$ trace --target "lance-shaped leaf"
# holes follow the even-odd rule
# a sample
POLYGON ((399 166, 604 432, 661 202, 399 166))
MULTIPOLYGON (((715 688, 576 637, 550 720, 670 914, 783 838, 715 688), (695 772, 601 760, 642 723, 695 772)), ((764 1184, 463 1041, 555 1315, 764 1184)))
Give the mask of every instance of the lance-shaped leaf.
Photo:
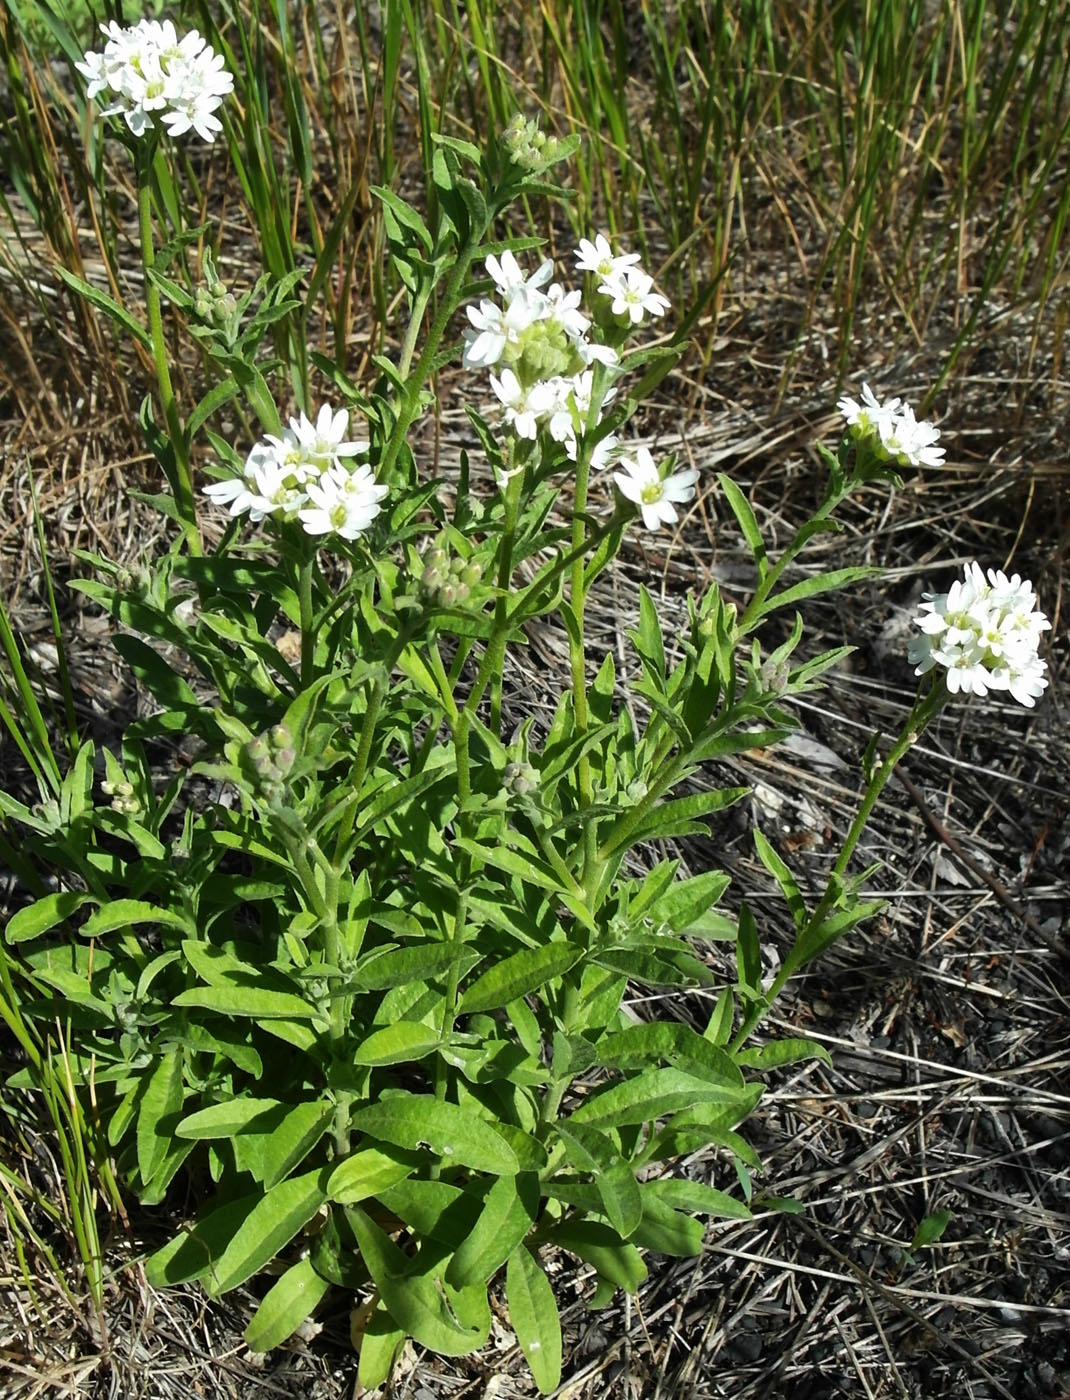
POLYGON ((462 1290, 453 1289, 434 1274, 434 1265, 418 1254, 415 1259, 409 1257, 358 1207, 351 1207, 347 1213, 363 1258, 390 1315, 417 1342, 445 1356, 463 1355, 481 1346, 489 1336, 490 1314, 486 1291, 481 1285, 462 1290))
POLYGON ((490 1124, 459 1106, 426 1094, 398 1093, 354 1112, 351 1121, 353 1128, 410 1150, 425 1145, 444 1161, 499 1175, 515 1176, 520 1169, 516 1154, 490 1124))
POLYGON ((266 1192, 241 1224, 203 1280, 206 1291, 212 1296, 219 1296, 245 1282, 273 1259, 309 1221, 326 1199, 327 1169, 321 1168, 281 1182, 266 1192))
POLYGON ((280 1345, 298 1329, 313 1312, 330 1287, 329 1282, 318 1274, 309 1258, 303 1258, 293 1265, 281 1276, 265 1296, 244 1333, 244 1339, 252 1351, 266 1352, 280 1345))
POLYGON ((546 1395, 556 1390, 560 1383, 562 1362, 562 1343, 559 1313, 552 1286, 537 1260, 525 1245, 520 1245, 509 1256, 506 1275, 506 1296, 510 1320, 522 1352, 541 1392, 546 1395))
POLYGON ((632 1245, 623 1241, 613 1229, 596 1221, 584 1220, 567 1220, 550 1230, 548 1240, 592 1265, 601 1276, 611 1284, 634 1294, 647 1276, 647 1270, 637 1249, 632 1245))
POLYGON ((381 1193, 409 1176, 420 1161, 419 1154, 391 1145, 371 1146, 365 1138, 365 1145, 334 1167, 328 1180, 327 1191, 330 1199, 345 1204, 351 1204, 381 1193))
POLYGON ((648 1069, 633 1078, 625 1080, 590 1098, 577 1109, 571 1118, 578 1123, 604 1128, 643 1123, 703 1103, 735 1103, 744 1097, 739 1089, 713 1083, 676 1069, 648 1069))
POLYGON ((446 1281, 457 1288, 473 1283, 486 1283, 526 1237, 538 1213, 540 1198, 538 1178, 532 1173, 524 1172, 515 1177, 500 1177, 486 1195, 482 1211, 474 1227, 452 1256, 445 1275, 446 1281))
POLYGON ((565 973, 583 956, 583 947, 567 942, 553 942, 538 948, 522 949, 499 962, 480 975, 464 993, 459 1009, 462 1014, 485 1012, 515 1001, 565 973))

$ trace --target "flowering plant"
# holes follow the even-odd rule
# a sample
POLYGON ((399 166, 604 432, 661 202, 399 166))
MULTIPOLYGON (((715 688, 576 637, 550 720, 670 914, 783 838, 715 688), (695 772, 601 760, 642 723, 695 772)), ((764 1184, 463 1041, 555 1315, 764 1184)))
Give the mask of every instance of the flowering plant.
POLYGON ((184 1167, 195 1173, 203 1209, 145 1262, 153 1283, 197 1281, 216 1296, 273 1267, 275 1277, 246 1333, 254 1349, 275 1347, 308 1319, 332 1286, 356 1292, 361 1385, 380 1385, 407 1338, 451 1356, 484 1344, 500 1272, 512 1326, 541 1390, 560 1384, 562 1337, 547 1258, 562 1250, 594 1269, 596 1303, 644 1278, 643 1250, 685 1256, 701 1251, 706 1221, 779 1204, 754 1188, 762 1163, 738 1128, 761 1100, 764 1072, 825 1051, 805 1039, 751 1041, 788 977, 875 910, 849 866, 863 826, 896 761, 953 690, 1005 689, 1028 704, 1044 685, 1034 651, 1043 625, 1027 584, 972 570, 958 591, 923 605, 917 705, 880 766, 868 755, 861 807, 823 893, 810 908, 774 844, 756 830, 756 852, 788 901, 796 934, 772 983, 764 983, 758 927, 745 899, 721 912, 730 877, 715 867, 687 877, 654 843, 701 834, 748 789, 714 785, 712 764, 787 737, 793 698, 812 689, 849 649, 803 655, 801 617, 772 651, 758 637, 765 621, 868 571, 796 572, 805 545, 860 484, 893 479, 895 464, 935 461, 937 432, 898 404, 843 401, 851 431, 831 453, 823 502, 774 559, 737 484, 675 469, 624 435, 639 403, 676 359, 677 347, 630 344, 668 305, 635 261, 600 237, 578 251, 593 301, 519 262, 534 240, 496 240, 494 221, 515 198, 557 192, 545 170, 568 150, 514 122, 490 153, 445 137, 435 139, 433 216, 380 188, 393 264, 407 295, 405 340, 372 386, 353 385, 343 364, 312 356, 336 397, 282 421, 259 350, 264 330, 301 279, 269 289, 258 309, 212 282, 206 294, 155 272, 146 284, 171 302, 224 377, 183 423, 160 378, 167 430, 151 437, 166 462, 236 396, 264 433, 250 448, 208 431, 218 477, 202 489, 227 529, 205 555, 187 473, 162 505, 183 529, 175 548, 134 576, 99 557, 81 587, 121 624, 115 646, 154 704, 103 757, 106 782, 97 785, 90 739, 35 809, 5 797, 4 813, 24 829, 28 898, 4 934, 39 992, 38 1015, 65 1018, 80 1032, 70 1077, 88 1091, 125 1182, 147 1203, 161 1203, 184 1167), (754 555, 753 591, 741 612, 712 585, 691 597, 682 635, 667 637, 652 594, 640 588, 630 635, 636 673, 625 689, 612 654, 593 655, 586 602, 638 514, 647 531, 675 525, 700 488, 720 492, 754 555), (489 470, 464 452, 456 474, 432 475, 413 447, 434 374, 455 360, 487 380, 487 414, 466 406, 489 470), (536 618, 567 637, 570 679, 545 716, 514 713, 502 680, 536 618), (624 1001, 628 986, 707 990, 712 1006, 701 1032, 670 1015, 640 1021, 624 1001), (715 1146, 728 1169, 702 1181, 673 1170, 682 1157, 715 1146), (712 972, 714 943, 731 949, 729 973, 712 972))

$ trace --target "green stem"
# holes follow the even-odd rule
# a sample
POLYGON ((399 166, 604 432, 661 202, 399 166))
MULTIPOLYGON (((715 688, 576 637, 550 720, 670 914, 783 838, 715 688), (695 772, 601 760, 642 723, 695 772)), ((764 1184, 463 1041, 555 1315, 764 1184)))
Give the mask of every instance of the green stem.
MULTIPOLYGON (((512 574, 512 557, 523 485, 523 473, 517 473, 507 481, 505 491, 505 517, 500 547, 497 584, 499 590, 491 634, 471 690, 454 728, 454 741, 458 775, 459 796, 462 804, 471 793, 468 741, 472 720, 491 680, 501 677, 509 628, 510 587, 512 574)), ((500 695, 496 714, 492 716, 492 727, 500 721, 500 695)))
POLYGON ((948 693, 942 676, 918 695, 901 732, 882 764, 870 777, 864 796, 850 827, 821 899, 798 934, 778 973, 758 1004, 747 1014, 731 1046, 730 1053, 736 1052, 764 1018, 786 983, 800 965, 793 955, 818 931, 842 894, 844 878, 855 850, 882 791, 898 765, 945 703, 948 693))
MULTIPOLYGON (((586 599, 584 549, 586 533, 585 520, 589 474, 589 453, 584 444, 578 454, 574 494, 571 543, 573 555, 569 605, 574 625, 568 629, 574 726, 575 735, 580 738, 587 733, 589 723, 586 658, 584 632, 586 599)), ((583 825, 583 849, 582 880, 589 907, 592 902, 599 874, 597 824, 592 819, 583 825)), ((577 763, 577 782, 580 811, 584 811, 594 803, 591 757, 583 751, 577 763)))
MULTIPOLYGON (((449 277, 445 294, 434 317, 422 351, 405 385, 405 398, 379 464, 378 475, 382 480, 389 481, 391 471, 420 407, 420 389, 430 374, 438 348, 456 304, 479 239, 459 251, 449 277)), ((407 352, 411 360, 412 348, 408 341, 415 342, 414 324, 418 328, 420 318, 414 317, 407 334, 403 355, 407 352)))
POLYGON ((316 632, 313 623, 313 606, 312 587, 316 556, 315 545, 305 540, 303 558, 299 569, 298 586, 301 643, 300 680, 302 690, 307 689, 313 680, 316 632))
MULTIPOLYGON (((545 1128, 556 1120, 563 1097, 571 1081, 568 1075, 552 1081, 541 1104, 539 1117, 541 1125, 545 1128)), ((570 979, 565 981, 560 1021, 560 1029, 565 1036, 569 1035, 575 1025, 579 1006, 579 993, 577 984, 570 979)))
POLYGON ((152 184, 151 177, 154 143, 150 142, 140 149, 136 163, 139 228, 147 314, 161 407, 174 458, 174 474, 170 484, 179 513, 184 523, 186 539, 191 554, 199 555, 203 552, 197 523, 186 437, 179 417, 172 384, 163 329, 161 296, 151 277, 155 264, 151 194, 152 184))
MULTIPOLYGON (((798 531, 775 564, 759 584, 751 600, 738 622, 738 637, 744 636, 761 618, 765 603, 787 568, 809 541, 811 534, 798 531)), ((829 518, 842 501, 848 496, 856 483, 852 482, 838 487, 831 487, 823 503, 807 523, 807 527, 829 518)))
POLYGON ((359 795, 369 764, 378 717, 395 666, 411 635, 411 626, 403 626, 373 682, 363 723, 357 753, 347 781, 347 787, 354 799, 347 807, 339 827, 335 848, 335 867, 341 869, 347 860, 346 850, 351 840, 356 821, 359 795))

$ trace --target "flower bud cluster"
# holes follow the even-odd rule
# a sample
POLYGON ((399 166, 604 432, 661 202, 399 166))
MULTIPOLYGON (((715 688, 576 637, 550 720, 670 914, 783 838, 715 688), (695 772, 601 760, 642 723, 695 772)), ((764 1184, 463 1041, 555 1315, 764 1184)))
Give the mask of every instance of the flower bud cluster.
POLYGON ((525 120, 518 112, 510 121, 502 133, 502 144, 511 163, 519 169, 532 174, 541 172, 563 157, 565 145, 558 138, 550 137, 543 133, 534 120, 525 120))
POLYGON ((244 745, 242 755, 255 776, 261 793, 271 803, 281 802, 285 794, 286 785, 296 762, 293 734, 286 725, 277 724, 263 734, 257 736, 244 745))
POLYGON ((114 21, 99 26, 108 39, 103 51, 87 51, 76 69, 87 79, 87 96, 92 99, 105 92, 112 103, 101 114, 106 116, 122 114, 131 133, 139 138, 159 121, 173 137, 192 130, 210 144, 223 126, 214 113, 233 88, 233 76, 223 69, 223 56, 216 54, 195 29, 179 39, 172 21, 143 20, 126 29, 114 21))
POLYGON ((141 803, 135 795, 133 786, 126 778, 115 781, 106 780, 101 783, 102 792, 111 798, 110 806, 112 810, 124 815, 135 815, 141 811, 141 803))
POLYGON ((866 383, 862 385, 861 403, 845 395, 836 404, 843 416, 856 442, 870 446, 882 460, 905 467, 941 466, 946 450, 935 445, 940 437, 940 431, 930 422, 917 420, 910 406, 897 397, 881 404, 866 383))
POLYGON ((194 310, 199 319, 208 324, 223 329, 229 329, 234 316, 237 311, 237 300, 222 281, 214 277, 206 287, 199 288, 194 297, 194 310))
POLYGON ((524 798, 535 792, 539 785, 539 776, 537 771, 529 762, 522 760, 513 760, 506 765, 503 776, 503 788, 510 794, 524 798))
POLYGON ((938 665, 946 669, 946 686, 951 693, 985 695, 990 691, 1008 691, 1016 701, 1030 708, 1046 688, 1045 663, 1038 658, 1039 637, 1052 625, 1035 607, 1033 585, 1016 574, 1009 578, 1001 571, 988 569, 987 576, 975 561, 967 564, 963 580, 956 581, 947 594, 925 594, 919 615, 914 619, 922 634, 909 643, 908 656, 920 677, 938 665))
POLYGON ((420 579, 422 589, 429 598, 438 605, 446 607, 458 606, 468 601, 472 590, 482 579, 482 567, 476 562, 457 557, 451 559, 448 551, 439 544, 427 551, 422 560, 423 567, 420 579))
POLYGON ((369 465, 350 461, 369 451, 369 442, 346 440, 350 415, 345 409, 334 412, 329 405, 323 405, 314 423, 301 412, 279 436, 267 435, 250 451, 242 474, 209 484, 203 491, 218 505, 225 506, 233 517, 247 512, 254 523, 269 516, 286 522, 298 520, 308 535, 319 536, 334 533, 349 541, 361 536, 381 510, 379 503, 388 493, 388 487, 377 483, 369 465))

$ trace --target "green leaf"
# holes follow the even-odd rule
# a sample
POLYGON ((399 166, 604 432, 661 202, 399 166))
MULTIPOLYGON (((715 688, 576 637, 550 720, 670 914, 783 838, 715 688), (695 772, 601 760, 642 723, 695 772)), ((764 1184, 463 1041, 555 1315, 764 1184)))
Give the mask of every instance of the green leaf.
POLYGON ((589 1098, 571 1116, 575 1122, 605 1128, 644 1123, 700 1103, 733 1103, 742 1099, 740 1090, 716 1084, 679 1070, 670 1068, 647 1070, 589 1098))
POLYGON ((753 835, 757 852, 762 863, 776 881, 787 903, 797 929, 801 931, 807 922, 807 910, 796 882, 790 870, 779 854, 759 829, 755 828, 753 835))
POLYGON ((81 936, 96 937, 119 929, 123 929, 146 923, 184 929, 190 926, 185 916, 175 911, 156 907, 146 902, 132 899, 115 899, 110 901, 89 918, 80 930, 81 936))
POLYGON ((111 296, 96 288, 61 265, 57 263, 54 269, 63 281, 87 301, 107 314, 111 320, 146 348, 151 349, 151 338, 147 330, 111 296))
POLYGON ((769 1070, 796 1063, 806 1058, 818 1058, 831 1065, 832 1061, 828 1051, 818 1043, 804 1038, 790 1038, 772 1042, 761 1047, 736 1052, 735 1059, 738 1064, 762 1070, 769 1070))
POLYGON ((401 1020, 372 1033, 363 1040, 351 1056, 352 1063, 367 1066, 383 1066, 422 1059, 439 1046, 441 1038, 439 1031, 419 1022, 401 1020))
POLYGON ((724 1051, 686 1024, 674 1022, 644 1022, 601 1036, 595 1047, 598 1063, 619 1070, 641 1069, 661 1060, 734 1090, 743 1090, 744 1079, 736 1064, 724 1051))
POLYGON ((680 860, 667 860, 659 863, 645 877, 642 884, 630 901, 628 908, 628 920, 631 925, 637 924, 641 916, 647 913, 657 902, 666 890, 671 886, 680 860))
POLYGON ((761 994, 761 964, 760 947, 754 917, 746 904, 741 904, 739 914, 737 948, 737 973, 740 985, 757 996, 761 994))
POLYGON ((731 989, 726 987, 720 994, 702 1037, 716 1046, 726 1046, 730 1040, 734 1021, 735 1003, 731 989))
POLYGON ((432 1266, 419 1253, 414 1260, 403 1253, 360 1207, 351 1207, 347 1212, 363 1258, 390 1315, 418 1343, 446 1356, 463 1355, 481 1346, 489 1336, 490 1314, 485 1289, 478 1285, 473 1289, 455 1290, 432 1274, 432 1266), (459 1320, 462 1315, 478 1317, 477 1325, 463 1326, 459 1320))
POLYGON ((907 1252, 912 1253, 922 1248, 930 1247, 935 1244, 941 1239, 952 1217, 952 1213, 949 1209, 925 1216, 917 1228, 907 1252))
POLYGON ((611 1228, 596 1221, 582 1220, 566 1220, 549 1232, 548 1240, 592 1265, 600 1275, 610 1283, 634 1295, 647 1275, 647 1270, 636 1247, 621 1240, 611 1228))
POLYGON ((145 1186, 149 1185, 166 1158, 174 1133, 174 1126, 171 1122, 181 1111, 184 1096, 183 1075, 183 1055, 179 1050, 171 1049, 161 1057, 148 1082, 140 1103, 137 1124, 137 1152, 139 1173, 145 1186))
POLYGON ((366 1144, 333 1168, 327 1186, 328 1198, 343 1204, 352 1204, 369 1197, 376 1196, 408 1177, 420 1162, 420 1156, 397 1147, 383 1148, 370 1146, 366 1144))
POLYGON ((457 1288, 473 1283, 486 1284, 527 1235, 538 1213, 540 1202, 539 1179, 534 1173, 523 1172, 515 1177, 499 1177, 485 1197, 483 1209, 476 1224, 452 1256, 445 1275, 446 1281, 457 1288))
POLYGON ((198 707, 197 698, 186 682, 153 648, 136 636, 124 633, 113 637, 113 646, 127 662, 137 678, 160 704, 169 710, 198 707))
POLYGON ((414 234, 428 255, 432 254, 433 242, 431 234, 419 213, 393 191, 384 186, 369 186, 369 192, 380 200, 400 227, 407 229, 414 234))
POLYGON ((212 1104, 185 1117, 176 1125, 175 1134, 180 1137, 195 1139, 207 1139, 228 1138, 247 1130, 259 1120, 266 1121, 283 1106, 279 1100, 242 1097, 223 1102, 212 1104))
POLYGON ((644 1201, 648 1195, 669 1208, 693 1212, 707 1216, 736 1219, 751 1219, 751 1212, 746 1204, 722 1191, 699 1182, 681 1178, 665 1178, 644 1183, 643 1188, 644 1201))
POLYGON ((522 949, 499 962, 482 974, 465 991, 458 1010, 462 1014, 473 1014, 498 1008, 519 999, 568 971, 583 956, 584 948, 567 942, 553 942, 538 948, 522 949))
POLYGON ((824 592, 836 590, 880 573, 876 566, 855 566, 823 573, 803 580, 766 601, 755 616, 754 622, 780 608, 793 605, 824 592))
POLYGON ((695 1257, 702 1252, 705 1230, 703 1224, 692 1216, 669 1208, 649 1194, 645 1185, 641 1189, 643 1205, 643 1217, 631 1238, 633 1243, 642 1248, 677 1257, 695 1257))
POLYGON ((689 763, 696 764, 727 757, 752 750, 772 748, 788 737, 792 731, 786 728, 762 730, 745 730, 726 733, 719 729, 707 737, 700 734, 686 755, 689 763))
POLYGON ((86 892, 70 891, 59 891, 47 895, 15 913, 8 922, 4 935, 5 941, 11 944, 27 941, 37 937, 64 922, 86 903, 97 903, 96 897, 86 892))
POLYGON ((239 386, 235 378, 228 377, 212 387, 201 399, 191 413, 186 425, 187 436, 191 440, 210 417, 234 398, 239 391, 239 386))
MULTIPOLYGON (((731 880, 729 875, 720 871, 709 871, 670 884, 664 892, 648 901, 644 907, 646 916, 656 923, 666 924, 675 931, 685 930, 718 902, 731 880)), ((636 900, 629 909, 629 919, 633 916, 636 900)), ((739 789, 742 794, 749 789, 739 789)))
POLYGON ((453 942, 389 950, 385 953, 372 953, 358 965, 353 978, 354 988, 364 991, 388 990, 416 980, 427 981, 444 974, 455 964, 461 964, 462 970, 459 976, 479 959, 477 953, 453 942))
POLYGON ((218 1297, 246 1281, 272 1260, 309 1221, 326 1199, 325 1184, 328 1173, 326 1168, 317 1169, 282 1181, 266 1192, 243 1221, 204 1280, 204 1287, 210 1296, 218 1297))
POLYGON ((388 1380, 393 1366, 407 1339, 407 1333, 395 1323, 380 1298, 366 1323, 361 1337, 358 1367, 358 1384, 366 1391, 378 1390, 388 1380))
POLYGON ((334 1118, 335 1105, 322 1100, 311 1100, 291 1106, 282 1104, 264 1116, 256 1125, 234 1135, 232 1141, 236 1167, 240 1170, 246 1170, 269 1189, 293 1171, 327 1132, 334 1118))
POLYGON ((754 513, 745 496, 733 479, 725 474, 718 474, 718 481, 751 551, 758 573, 759 582, 763 581, 768 572, 768 566, 764 542, 754 513))
POLYGON ((520 1245, 508 1257, 506 1277, 506 1298, 510 1321, 525 1359, 541 1392, 546 1395, 556 1390, 560 1383, 562 1366, 562 1341, 559 1313, 553 1289, 539 1263, 526 1246, 520 1245))
POLYGON ((609 848, 608 855, 625 844, 631 846, 639 842, 681 835, 706 833, 709 829, 696 824, 698 819, 736 803, 749 794, 750 787, 741 786, 727 789, 713 789, 659 803, 632 829, 624 842, 609 848))
POLYGON ((645 585, 640 585, 638 630, 630 636, 636 648, 658 690, 663 692, 666 668, 666 663, 660 618, 652 598, 645 585))
POLYGON ((377 1138, 412 1150, 425 1144, 444 1161, 499 1175, 515 1176, 520 1169, 516 1154, 491 1125, 458 1106, 426 1094, 405 1093, 394 1094, 354 1113, 350 1121, 353 1128, 377 1138))
POLYGON ((177 995, 172 1002, 173 1006, 196 1007, 223 1015, 260 1019, 292 1019, 314 1018, 318 1016, 317 1010, 295 995, 257 987, 242 987, 231 984, 190 988, 177 995))
POLYGON ((709 969, 691 954, 682 950, 655 950, 633 941, 616 947, 604 948, 591 955, 591 961, 598 966, 626 976, 631 980, 651 986, 666 986, 711 985, 715 979, 709 969))
POLYGON ((293 1265, 281 1276, 265 1296, 244 1333, 244 1340, 253 1352, 266 1352, 280 1345, 298 1329, 313 1312, 330 1287, 329 1282, 318 1274, 309 1258, 303 1258, 293 1265))

